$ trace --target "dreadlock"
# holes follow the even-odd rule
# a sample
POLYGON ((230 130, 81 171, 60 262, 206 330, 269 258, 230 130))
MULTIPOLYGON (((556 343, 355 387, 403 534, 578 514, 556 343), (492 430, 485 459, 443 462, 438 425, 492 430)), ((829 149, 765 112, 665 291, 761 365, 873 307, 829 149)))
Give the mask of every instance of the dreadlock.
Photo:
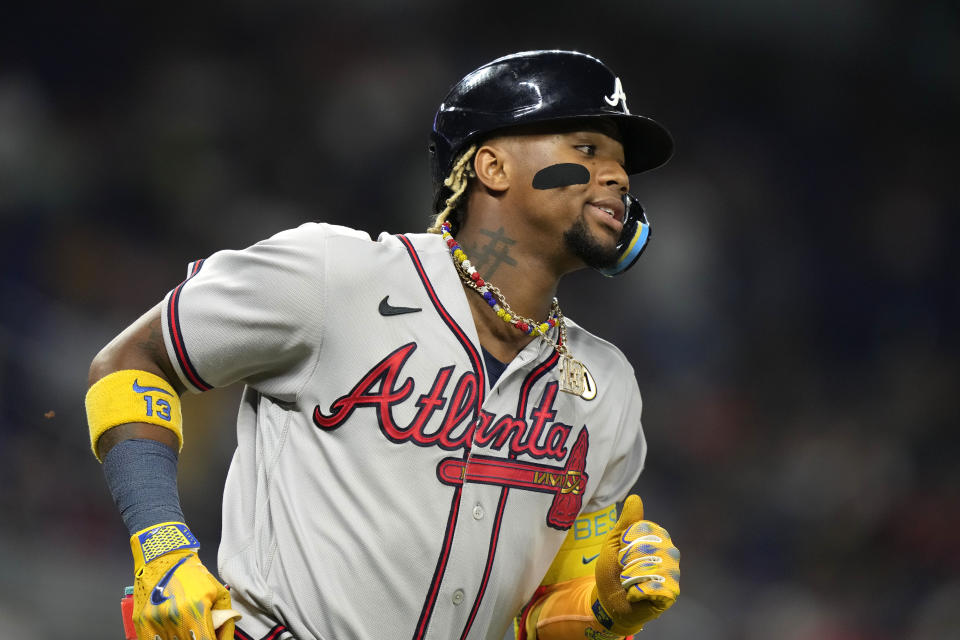
MULTIPOLYGON (((458 212, 459 202, 469 183, 469 179, 476 176, 470 165, 471 160, 477 148, 475 144, 462 153, 455 163, 449 175, 442 184, 453 192, 445 201, 445 208, 435 216, 432 226, 428 227, 427 232, 441 234, 441 226, 443 222, 458 212)), ((455 217, 450 220, 455 229, 459 226, 455 217)))

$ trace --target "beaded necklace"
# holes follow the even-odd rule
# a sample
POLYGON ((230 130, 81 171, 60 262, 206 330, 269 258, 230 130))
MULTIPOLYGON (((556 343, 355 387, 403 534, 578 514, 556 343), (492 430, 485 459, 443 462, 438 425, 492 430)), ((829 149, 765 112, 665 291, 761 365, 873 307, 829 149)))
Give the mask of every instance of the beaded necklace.
POLYGON ((550 314, 544 322, 539 323, 532 319, 521 316, 513 311, 501 292, 496 286, 482 278, 467 257, 461 246, 452 235, 450 223, 445 221, 441 225, 441 234, 448 247, 459 276, 465 284, 480 294, 499 318, 527 335, 535 335, 554 348, 561 360, 559 369, 561 390, 591 400, 596 394, 595 382, 583 363, 573 358, 567 346, 566 324, 557 299, 552 300, 550 314), (552 327, 559 327, 559 340, 554 340, 547 335, 552 327))

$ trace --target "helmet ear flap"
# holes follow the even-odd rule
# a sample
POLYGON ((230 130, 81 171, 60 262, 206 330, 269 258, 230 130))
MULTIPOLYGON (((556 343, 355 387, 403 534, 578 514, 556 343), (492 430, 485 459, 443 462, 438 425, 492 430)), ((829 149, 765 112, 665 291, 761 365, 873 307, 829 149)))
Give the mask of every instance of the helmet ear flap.
POLYGON ((609 277, 622 273, 633 266, 648 244, 651 234, 651 227, 646 217, 644 209, 637 199, 630 194, 624 194, 623 199, 626 209, 623 228, 617 247, 619 256, 617 262, 611 267, 597 270, 602 274, 609 277))

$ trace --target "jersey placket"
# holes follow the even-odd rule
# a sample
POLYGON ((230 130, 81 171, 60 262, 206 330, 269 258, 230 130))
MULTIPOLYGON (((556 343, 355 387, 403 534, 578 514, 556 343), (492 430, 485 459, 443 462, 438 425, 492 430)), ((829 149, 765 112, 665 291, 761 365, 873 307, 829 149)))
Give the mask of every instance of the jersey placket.
MULTIPOLYGON (((462 640, 467 638, 476 623, 486 590, 493 579, 492 572, 501 535, 503 517, 512 487, 510 476, 525 471, 508 443, 503 451, 496 452, 475 446, 470 449, 463 472, 464 481, 460 517, 462 528, 458 531, 469 531, 471 540, 466 546, 468 550, 482 548, 479 535, 485 538, 487 552, 483 562, 482 574, 471 601, 468 617, 458 637, 462 640)), ((557 357, 537 361, 541 354, 540 341, 528 345, 511 363, 494 386, 483 405, 483 411, 493 415, 512 414, 514 418, 525 423, 524 437, 531 438, 529 413, 534 389, 543 386, 537 384, 544 376, 548 376, 555 366, 557 357), (510 407, 499 399, 498 387, 502 384, 520 390, 516 407, 510 407)), ((470 591, 457 586, 450 597, 455 606, 463 606, 461 602, 469 597, 470 591)), ((459 547, 460 538, 454 544, 459 547)))

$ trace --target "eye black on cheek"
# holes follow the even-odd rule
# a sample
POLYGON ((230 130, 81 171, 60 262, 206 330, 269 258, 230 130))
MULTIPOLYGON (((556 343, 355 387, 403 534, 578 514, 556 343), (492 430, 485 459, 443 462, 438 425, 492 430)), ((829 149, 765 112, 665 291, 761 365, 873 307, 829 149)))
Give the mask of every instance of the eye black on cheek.
POLYGON ((552 189, 581 184, 588 184, 590 180, 590 172, 588 168, 580 164, 572 163, 562 163, 549 166, 537 172, 533 178, 532 185, 535 189, 542 190, 552 189))

